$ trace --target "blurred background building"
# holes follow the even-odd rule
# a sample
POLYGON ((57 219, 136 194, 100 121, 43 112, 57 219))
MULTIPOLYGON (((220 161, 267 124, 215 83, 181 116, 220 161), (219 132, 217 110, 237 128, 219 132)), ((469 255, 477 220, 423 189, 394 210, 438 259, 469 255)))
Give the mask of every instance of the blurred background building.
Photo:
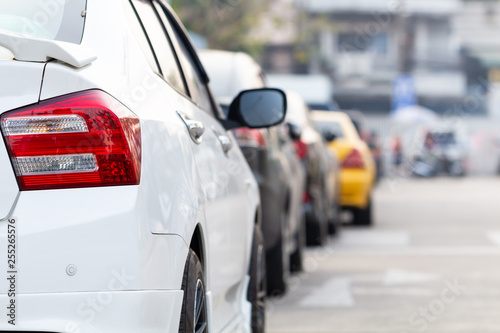
POLYGON ((491 1, 470 1, 463 1, 461 8, 455 18, 455 28, 460 38, 462 49, 463 63, 470 94, 476 94, 480 91, 487 93, 486 108, 492 116, 499 117, 500 111, 500 98, 499 94, 500 88, 500 39, 497 37, 500 30, 500 4, 497 0, 491 1))
POLYGON ((489 82, 496 84, 500 79, 500 39, 496 38, 500 23, 500 6, 498 1, 432 0, 295 0, 292 5, 287 0, 275 0, 269 12, 282 16, 283 8, 287 8, 288 16, 295 19, 274 28, 277 36, 282 36, 285 30, 287 38, 277 39, 271 36, 262 56, 264 69, 272 73, 327 73, 335 84, 335 98, 342 109, 357 109, 369 113, 389 113, 393 107, 394 81, 403 73, 410 74, 413 79, 418 103, 439 113, 484 114, 492 104, 500 104, 496 98, 488 100, 489 82))
POLYGON ((482 174, 500 170, 500 138, 496 124, 492 119, 500 120, 500 37, 500 0, 495 0, 222 0, 172 0, 172 5, 190 30, 203 36, 206 40, 195 37, 197 43, 213 49, 247 52, 259 61, 267 74, 325 74, 331 82, 333 96, 340 110, 359 110, 366 118, 371 128, 377 131, 384 142, 389 142, 394 133, 405 132, 396 126, 393 115, 398 106, 415 104, 442 115, 439 119, 454 123, 456 118, 467 124, 471 148, 477 155, 470 158, 476 164, 470 168, 482 174))

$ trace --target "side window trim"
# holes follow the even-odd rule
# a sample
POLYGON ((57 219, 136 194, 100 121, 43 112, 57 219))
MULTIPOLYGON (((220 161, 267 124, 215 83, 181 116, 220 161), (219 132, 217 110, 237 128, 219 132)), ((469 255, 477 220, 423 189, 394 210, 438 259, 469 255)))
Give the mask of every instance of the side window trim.
POLYGON ((129 3, 133 10, 135 14, 136 18, 140 25, 147 41, 151 51, 154 57, 156 65, 158 69, 160 75, 163 77, 163 75, 161 67, 151 41, 147 33, 143 23, 134 5, 132 0, 129 0, 129 3))
POLYGON ((188 36, 188 33, 181 24, 176 16, 172 12, 170 6, 163 1, 165 0, 156 0, 160 4, 164 11, 171 24, 172 28, 177 32, 182 41, 186 47, 189 54, 194 61, 198 71, 205 85, 209 83, 209 79, 208 75, 202 65, 201 61, 198 56, 192 42, 188 36))
POLYGON ((183 85, 186 92, 181 91, 167 80, 164 75, 156 52, 154 48, 151 40, 144 25, 143 21, 136 8, 134 4, 134 0, 128 0, 142 29, 142 31, 147 41, 152 54, 153 54, 158 72, 158 74, 154 69, 153 71, 161 77, 164 82, 165 82, 177 92, 182 95, 187 97, 189 100, 189 89, 188 89, 182 68, 178 63, 178 57, 172 44, 171 43, 170 37, 167 33, 162 21, 158 16, 156 9, 153 5, 152 1, 148 1, 150 4, 162 27, 170 46, 176 60, 176 64, 179 70, 183 85))
POLYGON ((161 24, 163 30, 165 34, 168 41, 168 42, 176 61, 176 64, 179 69, 185 90, 188 97, 191 97, 191 93, 185 76, 183 67, 182 66, 178 55, 171 38, 168 32, 168 30, 159 14, 156 6, 157 2, 156 1, 152 1, 152 7, 156 15, 158 20, 161 24))
MULTIPOLYGON (((178 36, 182 38, 181 42, 183 42, 186 47, 189 54, 194 61, 195 59, 196 70, 198 71, 202 78, 205 89, 206 88, 212 109, 213 113, 217 119, 225 120, 225 116, 221 108, 217 103, 210 87, 208 84, 209 83, 209 79, 208 75, 203 66, 195 50, 191 41, 188 36, 188 34, 180 23, 177 17, 172 14, 172 10, 169 4, 162 0, 152 0, 158 3, 163 10, 170 24, 171 28, 176 30, 178 36)), ((179 63, 184 79, 184 69, 177 54, 180 51, 175 48, 175 45, 172 45, 179 63)), ((190 101, 197 105, 191 98, 190 101)))

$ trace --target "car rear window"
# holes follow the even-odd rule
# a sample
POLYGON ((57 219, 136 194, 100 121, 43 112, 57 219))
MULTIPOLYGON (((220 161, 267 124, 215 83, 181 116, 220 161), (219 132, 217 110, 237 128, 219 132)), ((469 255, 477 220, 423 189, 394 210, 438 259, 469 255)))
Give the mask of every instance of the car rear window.
POLYGON ((68 42, 78 44, 81 42, 85 21, 85 14, 87 0, 57 0, 51 1, 29 0, 2 0, 0 3, 0 29, 9 31, 32 37, 68 42))
POLYGON ((340 123, 333 121, 315 121, 315 124, 319 131, 323 133, 329 133, 334 134, 337 138, 341 139, 345 137, 340 123))
POLYGON ((443 133, 433 133, 432 136, 433 141, 437 144, 441 146, 453 145, 456 144, 456 140, 455 135, 453 132, 445 132, 443 133))

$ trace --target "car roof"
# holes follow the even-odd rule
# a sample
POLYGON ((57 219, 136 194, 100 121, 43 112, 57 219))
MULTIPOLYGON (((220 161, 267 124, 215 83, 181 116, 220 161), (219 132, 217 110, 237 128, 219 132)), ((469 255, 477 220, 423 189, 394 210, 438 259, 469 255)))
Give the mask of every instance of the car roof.
POLYGON ((320 74, 313 75, 307 74, 308 75, 298 74, 269 74, 267 77, 269 86, 279 88, 285 90, 290 90, 299 92, 307 104, 314 104, 333 103, 333 85, 331 80, 327 76, 320 74))
POLYGON ((348 140, 360 140, 359 135, 351 119, 347 114, 343 112, 333 111, 312 111, 311 115, 314 121, 323 122, 336 122, 340 124, 344 132, 344 134, 348 140))
POLYGON ((349 121, 351 120, 349 116, 345 113, 336 111, 313 111, 315 110, 311 111, 311 114, 314 120, 320 120, 329 121, 327 120, 334 121, 349 121))
POLYGON ((216 98, 221 101, 226 100, 230 101, 242 90, 263 88, 265 85, 261 67, 254 61, 252 57, 245 53, 239 52, 232 52, 216 50, 200 50, 199 56, 211 80, 211 87, 216 98))

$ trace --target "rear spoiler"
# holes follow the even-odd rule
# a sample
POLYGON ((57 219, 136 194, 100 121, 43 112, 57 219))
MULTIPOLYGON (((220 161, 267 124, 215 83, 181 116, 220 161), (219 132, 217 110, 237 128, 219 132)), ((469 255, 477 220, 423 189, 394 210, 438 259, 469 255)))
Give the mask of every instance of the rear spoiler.
POLYGON ((95 61, 97 57, 84 47, 80 45, 66 42, 50 40, 27 36, 0 29, 0 45, 13 53, 15 60, 31 62, 45 62, 54 59, 64 62, 74 67, 81 68, 95 61))

